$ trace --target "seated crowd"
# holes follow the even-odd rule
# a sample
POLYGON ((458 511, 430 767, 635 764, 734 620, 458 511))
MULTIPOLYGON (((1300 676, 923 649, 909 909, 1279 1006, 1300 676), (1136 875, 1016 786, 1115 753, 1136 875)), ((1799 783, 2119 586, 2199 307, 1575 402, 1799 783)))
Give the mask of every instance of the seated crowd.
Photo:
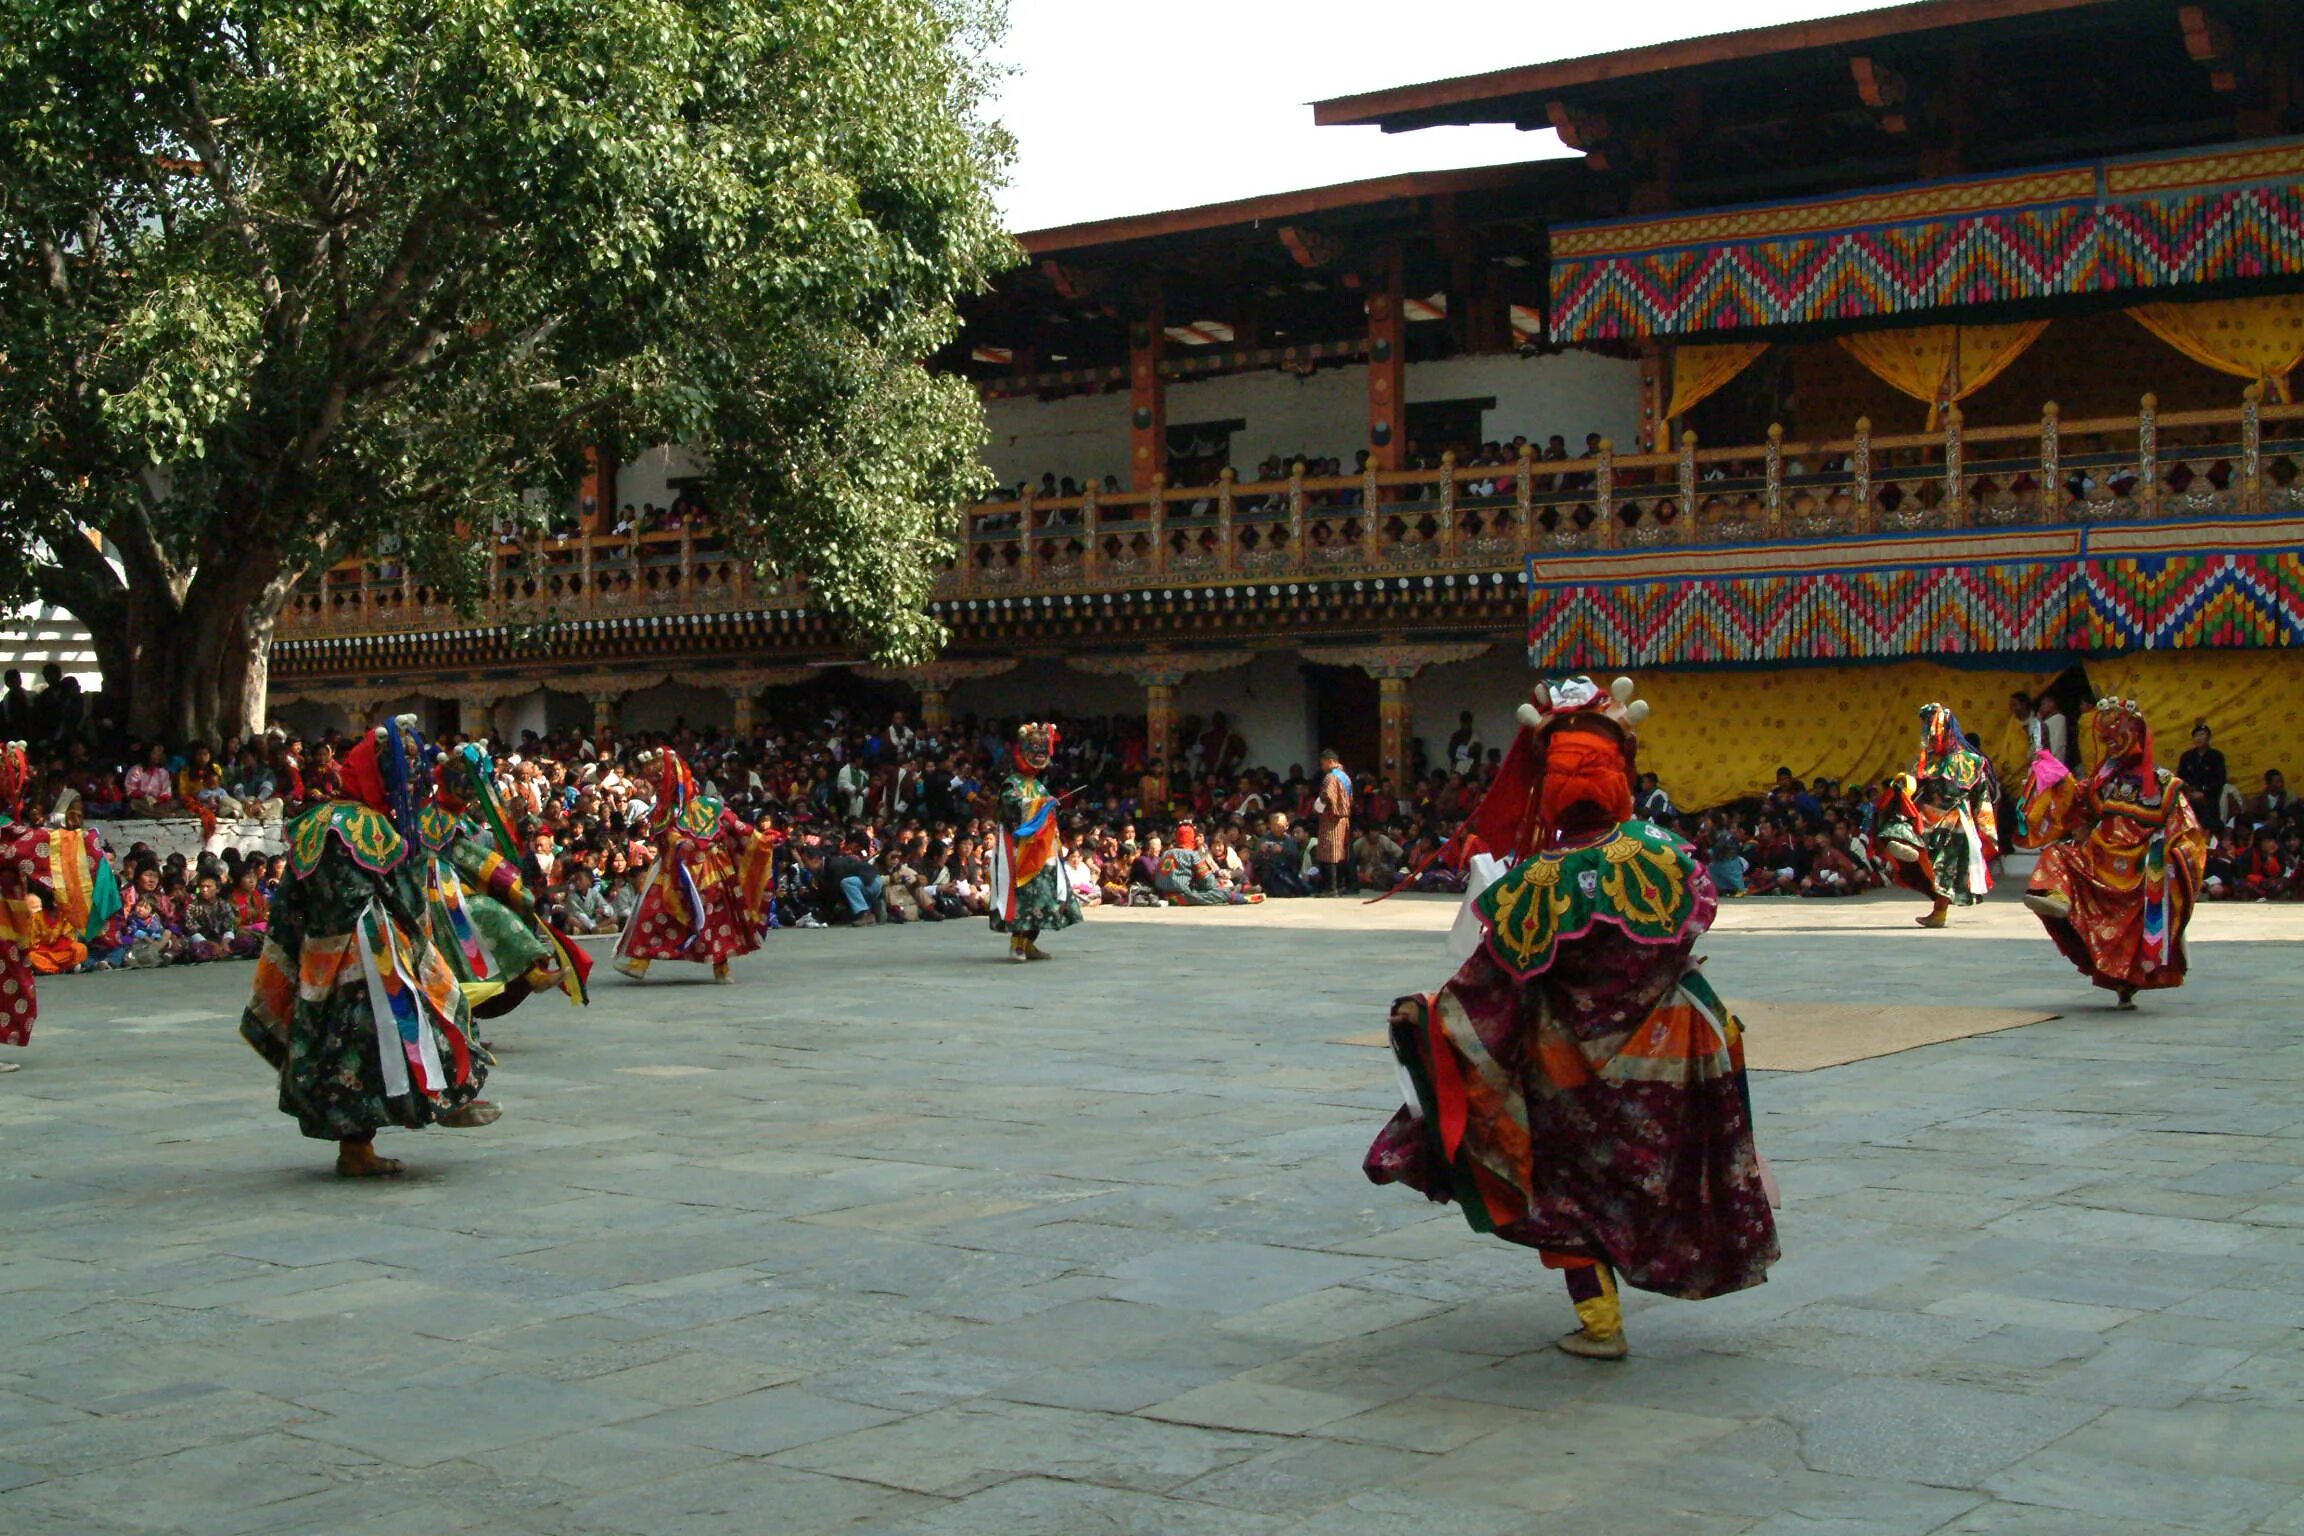
MULTIPOLYGON (((712 728, 601 737, 570 730, 494 744, 500 795, 526 847, 529 876, 570 933, 614 934, 637 906, 655 854, 647 833, 655 786, 635 765, 642 751, 668 744, 687 758, 704 790, 782 838, 771 919, 778 927, 871 926, 983 916, 986 908, 1000 782, 1008 770, 1009 722, 967 719, 942 734, 915 728, 901 710, 862 716, 829 694, 776 716, 744 740, 712 728)), ((1065 801, 1062 851, 1073 888, 1088 905, 1213 904, 1314 894, 1314 773, 1250 765, 1245 740, 1223 715, 1185 721, 1176 762, 1151 755, 1141 715, 1065 720, 1057 758, 1043 778, 1065 801)), ((345 738, 334 730, 307 743, 276 728, 257 741, 98 753, 80 736, 45 743, 32 800, 58 826, 119 818, 198 817, 277 816, 335 792, 345 738)), ((1869 846, 1876 786, 1800 781, 1783 768, 1768 793, 1695 815, 1677 810, 1652 772, 1640 784, 1637 813, 1674 829, 1696 846, 1723 896, 1847 897, 1888 883, 1869 846)), ((143 842, 101 852, 116 872, 125 906, 99 935, 59 935, 35 960, 45 971, 209 962, 255 955, 284 860, 253 848, 164 857, 143 842)), ((1411 792, 1396 797, 1366 773, 1357 779, 1346 889, 1461 891, 1464 876, 1436 858, 1498 772, 1502 751, 1481 744, 1468 713, 1434 754, 1417 741, 1411 792)), ((2222 793, 2205 894, 2214 899, 2304 898, 2304 814, 2273 770, 2255 796, 2222 793)))

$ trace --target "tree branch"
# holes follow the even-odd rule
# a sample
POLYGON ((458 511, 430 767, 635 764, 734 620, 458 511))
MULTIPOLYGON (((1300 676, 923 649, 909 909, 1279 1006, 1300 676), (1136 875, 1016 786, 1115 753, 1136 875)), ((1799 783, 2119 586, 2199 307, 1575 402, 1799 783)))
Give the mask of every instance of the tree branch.
POLYGON ((283 286, 270 260, 253 214, 227 165, 196 78, 184 79, 189 109, 181 124, 202 163, 202 172, 221 203, 231 215, 236 234, 256 266, 259 285, 265 297, 268 316, 279 308, 283 286))

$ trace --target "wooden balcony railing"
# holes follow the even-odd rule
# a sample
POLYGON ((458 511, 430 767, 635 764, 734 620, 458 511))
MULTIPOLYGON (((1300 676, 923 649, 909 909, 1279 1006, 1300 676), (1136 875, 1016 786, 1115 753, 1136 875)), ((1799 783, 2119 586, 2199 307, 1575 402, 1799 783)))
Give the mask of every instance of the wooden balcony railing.
MULTIPOLYGON (((1014 501, 970 508, 937 593, 948 600, 1285 578, 1293 580, 1509 569, 1535 553, 1690 544, 1731 544, 2304 510, 2304 405, 2263 405, 2252 387, 2238 409, 2162 414, 2148 395, 2135 416, 2064 421, 2051 403, 2037 425, 1968 429, 1954 407, 1938 433, 1876 437, 1862 420, 1851 438, 1791 443, 1775 428, 1761 444, 1706 449, 1689 433, 1676 453, 1617 455, 1607 443, 1595 458, 1466 465, 1344 477, 1238 482, 1228 469, 1216 485, 1014 501)), ((492 554, 487 601, 479 619, 462 616, 384 556, 345 562, 299 591, 280 620, 282 638, 742 611, 804 604, 805 579, 759 575, 712 533, 692 530, 631 536, 588 535, 501 547, 492 554)))

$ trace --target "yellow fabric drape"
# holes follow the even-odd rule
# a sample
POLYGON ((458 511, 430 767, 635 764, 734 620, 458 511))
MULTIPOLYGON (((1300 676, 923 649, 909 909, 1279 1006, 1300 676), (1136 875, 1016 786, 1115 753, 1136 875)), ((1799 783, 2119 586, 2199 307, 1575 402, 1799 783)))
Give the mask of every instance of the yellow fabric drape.
MULTIPOLYGON (((2203 720, 2211 726, 2213 743, 2225 756, 2229 779, 2246 797, 2262 790, 2264 771, 2275 768, 2292 775, 2304 768, 2304 649, 2196 650, 2143 652, 2085 662, 2088 679, 2096 695, 2134 698, 2152 727, 2159 764, 2174 773, 2194 726, 2203 720)), ((2086 718, 2081 719, 2083 755, 2094 765, 2086 718)))
POLYGON ((1770 348, 1766 342, 1674 347, 1672 352, 1670 401, 1663 415, 1666 421, 1674 420, 1730 382, 1770 348))
POLYGON ((2035 695, 2052 680, 2052 674, 1955 668, 1924 660, 1889 664, 1791 667, 1761 671, 1644 671, 1631 674, 1653 712, 1639 727, 1641 768, 1657 772, 1677 806, 1701 809, 1768 789, 1781 765, 1806 782, 1825 776, 1852 785, 1878 782, 1889 773, 1909 769, 1918 751, 1920 707, 1933 701, 1948 704, 2006 777, 2020 772, 2029 758, 2024 732, 2010 711, 2012 692, 2035 695))
POLYGON ((2242 299, 2180 303, 2163 302, 2136 306, 2126 311, 2137 323, 2188 358, 2214 370, 2262 383, 2270 396, 2284 403, 2292 400, 2290 375, 2304 360, 2304 295, 2285 294, 2242 299))
POLYGON ((1837 338, 1841 347, 1870 371, 1896 389, 1928 405, 1927 429, 1939 427, 1943 406, 1965 399, 1987 385, 2028 349, 2049 326, 2045 320, 1993 325, 1940 325, 1858 333, 1837 338))

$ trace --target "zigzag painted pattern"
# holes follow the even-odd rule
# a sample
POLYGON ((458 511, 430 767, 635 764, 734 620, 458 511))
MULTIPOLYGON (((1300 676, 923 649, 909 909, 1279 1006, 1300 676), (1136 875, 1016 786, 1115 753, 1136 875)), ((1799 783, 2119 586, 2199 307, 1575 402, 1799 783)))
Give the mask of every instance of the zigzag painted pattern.
POLYGON ((2090 649, 2252 648, 2304 645, 2304 554, 2284 552, 2267 555, 2205 555, 2089 562, 2079 596, 2085 610, 2081 616, 2090 649))
POLYGON ((2280 184, 2109 204, 2061 204, 1815 235, 1625 255, 1555 260, 1551 272, 1554 337, 1569 342, 1892 315, 1943 307, 2127 288, 2304 272, 2304 187, 2280 184))
POLYGON ((1640 667, 1673 664, 1888 659, 1945 655, 2184 648, 2242 648, 2304 645, 2304 553, 2180 556, 1927 569, 1892 569, 1751 578, 1689 579, 1531 587, 1528 654, 1538 668, 1640 667))

